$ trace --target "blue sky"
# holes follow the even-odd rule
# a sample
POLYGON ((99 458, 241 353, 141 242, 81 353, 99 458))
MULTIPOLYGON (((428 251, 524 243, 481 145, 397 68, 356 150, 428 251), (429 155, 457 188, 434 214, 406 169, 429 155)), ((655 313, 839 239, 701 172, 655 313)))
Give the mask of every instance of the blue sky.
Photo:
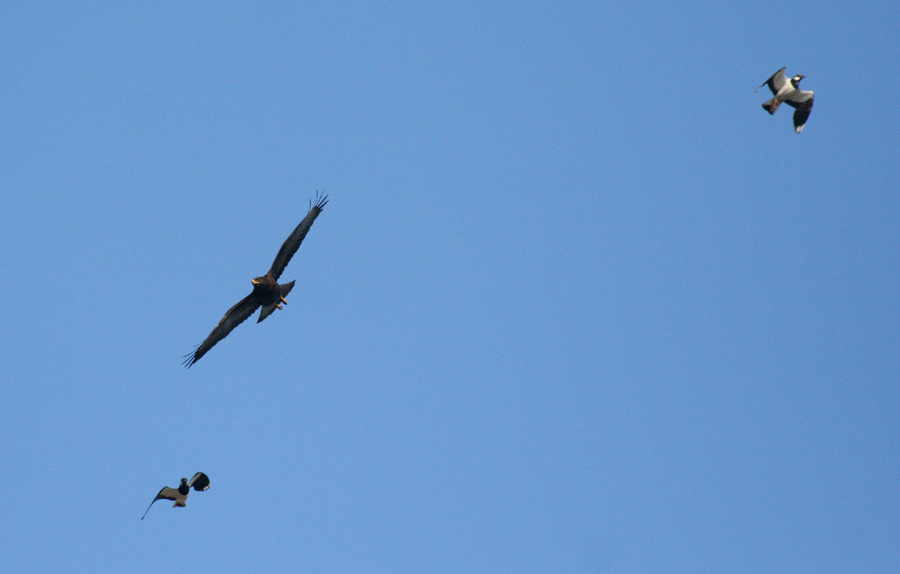
POLYGON ((540 3, 264 3, 248 4, 11 2, 0 5, 0 176, 5 309, 0 327, 5 393, 0 405, 1 561, 7 572, 849 572, 896 572, 900 564, 898 299, 900 203, 898 192, 900 9, 896 3, 540 3), (282 278, 298 280, 287 307, 262 324, 244 323, 187 372, 180 362, 270 265, 280 245, 304 215, 318 188, 331 199, 282 278), (770 95, 752 90, 783 65, 817 95, 805 132, 794 135, 788 107, 771 117, 759 106, 770 95), (159 489, 201 469, 211 477, 211 490, 192 494, 184 510, 157 502, 143 522, 139 517, 159 489))

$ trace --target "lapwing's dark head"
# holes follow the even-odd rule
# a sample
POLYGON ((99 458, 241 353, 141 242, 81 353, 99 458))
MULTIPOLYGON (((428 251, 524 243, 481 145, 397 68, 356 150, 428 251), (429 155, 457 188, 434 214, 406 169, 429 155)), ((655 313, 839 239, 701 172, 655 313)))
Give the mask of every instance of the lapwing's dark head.
POLYGON ((799 75, 794 76, 793 81, 794 79, 794 83, 799 83, 805 76, 801 74, 797 74, 799 75))

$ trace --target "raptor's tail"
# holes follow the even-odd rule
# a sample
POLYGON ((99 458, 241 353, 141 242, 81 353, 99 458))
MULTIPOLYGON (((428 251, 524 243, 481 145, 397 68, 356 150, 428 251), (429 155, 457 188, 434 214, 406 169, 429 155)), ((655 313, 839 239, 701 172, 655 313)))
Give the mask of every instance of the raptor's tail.
MULTIPOLYGON (((275 302, 268 304, 262 306, 257 323, 261 322, 269 316, 277 308, 279 308, 282 303, 286 304, 286 301, 279 300, 275 302)), ((294 287, 295 281, 290 281, 292 282, 279 285, 280 296, 282 299, 286 299, 286 297, 294 287)))

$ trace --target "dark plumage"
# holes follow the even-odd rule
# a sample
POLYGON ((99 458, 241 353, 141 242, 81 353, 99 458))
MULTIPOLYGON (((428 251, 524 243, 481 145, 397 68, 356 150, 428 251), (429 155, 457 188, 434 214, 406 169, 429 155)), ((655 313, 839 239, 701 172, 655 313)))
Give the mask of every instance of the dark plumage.
POLYGON ((187 369, 194 364, 218 342, 224 338, 236 327, 252 315, 258 307, 262 307, 258 322, 262 322, 276 309, 282 309, 281 303, 287 304, 286 297, 293 288, 295 281, 279 285, 277 281, 306 236, 313 223, 328 202, 327 195, 319 197, 317 193, 316 202, 310 208, 306 216, 290 235, 281 247, 269 271, 266 275, 252 279, 253 291, 229 310, 205 340, 191 353, 185 356, 184 364, 187 369))
POLYGON ((173 488, 166 486, 161 489, 148 508, 142 517, 142 521, 149 510, 157 500, 164 499, 176 501, 173 507, 185 507, 187 498, 192 487, 197 491, 204 491, 209 489, 210 485, 209 478, 202 472, 198 472, 189 480, 182 477, 179 487, 173 488))

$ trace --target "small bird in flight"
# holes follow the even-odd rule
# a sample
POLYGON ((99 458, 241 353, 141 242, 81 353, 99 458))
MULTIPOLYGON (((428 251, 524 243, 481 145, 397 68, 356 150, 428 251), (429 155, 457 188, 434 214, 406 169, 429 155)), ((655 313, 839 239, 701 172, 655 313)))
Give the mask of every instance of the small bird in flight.
POLYGON ((315 204, 310 203, 310 208, 306 216, 290 235, 281 247, 270 269, 266 275, 252 279, 253 291, 230 309, 204 341, 191 353, 185 356, 184 365, 188 369, 213 347, 218 342, 227 336, 230 332, 254 313, 257 308, 262 307, 257 323, 264 321, 275 309, 282 309, 281 303, 287 304, 286 297, 293 288, 295 281, 279 285, 277 281, 287 265, 300 246, 315 220, 328 202, 327 195, 321 197, 317 195, 315 204))
POLYGON ((187 498, 192 487, 197 491, 204 491, 209 489, 210 485, 209 478, 202 472, 198 472, 189 480, 183 477, 178 488, 172 488, 167 486, 163 487, 151 503, 147 510, 142 517, 142 521, 149 510, 156 501, 162 499, 175 500, 173 507, 185 507, 187 498))
POLYGON ((799 90, 799 83, 805 76, 800 73, 789 80, 784 73, 785 66, 757 88, 754 93, 767 84, 770 89, 775 96, 761 105, 770 115, 775 113, 782 102, 786 103, 795 109, 793 120, 796 134, 801 133, 810 115, 814 100, 814 92, 799 90))

